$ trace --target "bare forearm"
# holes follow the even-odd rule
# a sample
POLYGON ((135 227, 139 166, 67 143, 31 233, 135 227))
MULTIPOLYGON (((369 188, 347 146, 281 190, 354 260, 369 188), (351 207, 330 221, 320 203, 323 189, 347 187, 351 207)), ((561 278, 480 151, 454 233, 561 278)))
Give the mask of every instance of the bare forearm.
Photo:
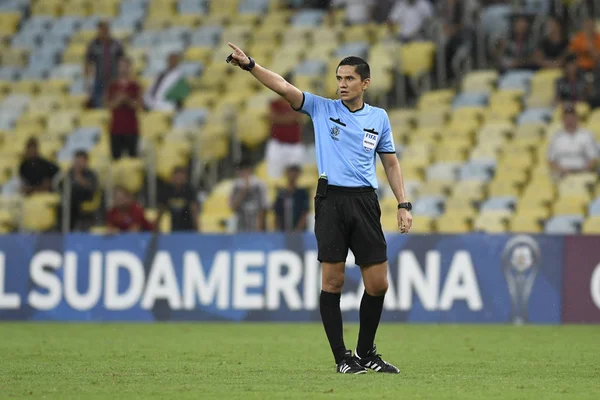
POLYGON ((408 200, 404 188, 403 178, 401 168, 398 162, 394 165, 389 166, 385 169, 387 178, 391 188, 396 198, 399 203, 407 202, 408 200))
POLYGON ((263 67, 258 64, 257 63, 250 73, 263 85, 281 96, 296 109, 301 106, 302 98, 302 93, 294 86, 288 82, 280 75, 263 67))

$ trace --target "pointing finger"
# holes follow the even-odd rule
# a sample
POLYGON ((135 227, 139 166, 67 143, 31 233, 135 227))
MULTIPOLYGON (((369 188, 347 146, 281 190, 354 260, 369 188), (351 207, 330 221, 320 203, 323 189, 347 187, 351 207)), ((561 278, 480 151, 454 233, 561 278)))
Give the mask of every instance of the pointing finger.
POLYGON ((232 48, 235 51, 240 51, 240 49, 232 43, 230 42, 228 42, 228 46, 232 48))

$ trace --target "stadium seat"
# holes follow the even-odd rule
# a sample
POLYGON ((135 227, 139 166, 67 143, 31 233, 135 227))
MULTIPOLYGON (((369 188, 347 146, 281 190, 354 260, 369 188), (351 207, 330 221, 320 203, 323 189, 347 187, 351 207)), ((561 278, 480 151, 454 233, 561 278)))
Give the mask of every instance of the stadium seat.
POLYGON ((401 72, 410 77, 415 78, 425 73, 430 72, 433 68, 433 63, 436 46, 433 42, 411 42, 413 43, 404 44, 400 49, 400 68, 401 72))
POLYGON ((568 215, 555 216, 548 220, 545 224, 544 232, 548 234, 552 234, 571 235, 579 233, 581 227, 585 218, 581 215, 572 214, 568 215))
POLYGON ((511 219, 509 224, 511 232, 518 233, 538 233, 542 232, 542 223, 540 219, 532 215, 520 214, 516 213, 511 219))
POLYGON ((503 233, 507 231, 508 227, 508 223, 511 213, 509 210, 486 210, 477 215, 473 223, 473 229, 477 231, 489 233, 503 233))
POLYGON ((22 230, 29 232, 43 232, 48 231, 55 227, 57 220, 57 207, 60 203, 60 199, 59 195, 51 193, 46 193, 44 194, 34 194, 23 199, 22 214, 22 230))
POLYGON ((584 221, 582 228, 581 233, 586 234, 600 235, 600 216, 596 215, 594 215, 584 221))
POLYGON ((466 233, 471 230, 471 225, 468 218, 455 212, 450 211, 439 218, 436 221, 437 232, 445 234, 455 234, 466 233))

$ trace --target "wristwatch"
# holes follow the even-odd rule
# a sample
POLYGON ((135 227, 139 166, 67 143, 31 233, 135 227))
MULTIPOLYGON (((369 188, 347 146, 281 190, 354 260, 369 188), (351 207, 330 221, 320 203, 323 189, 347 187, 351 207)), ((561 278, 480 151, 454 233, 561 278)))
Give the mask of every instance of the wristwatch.
POLYGON ((252 57, 248 57, 249 61, 250 62, 246 65, 240 65, 241 68, 246 71, 250 71, 254 68, 255 64, 255 62, 253 58, 252 57))
POLYGON ((412 204, 409 202, 406 202, 398 204, 398 209, 406 209, 407 211, 411 211, 412 209, 412 204))

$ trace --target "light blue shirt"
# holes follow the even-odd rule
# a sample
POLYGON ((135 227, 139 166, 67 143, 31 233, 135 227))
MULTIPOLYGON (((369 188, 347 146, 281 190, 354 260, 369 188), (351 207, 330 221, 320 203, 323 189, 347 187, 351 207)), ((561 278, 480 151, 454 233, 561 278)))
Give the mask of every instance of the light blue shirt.
POLYGON ((304 91, 304 99, 299 111, 310 116, 313 122, 315 135, 317 165, 320 175, 326 174, 329 185, 349 187, 363 187, 370 186, 377 190, 378 184, 376 173, 376 153, 396 153, 389 119, 385 110, 365 104, 361 109, 352 112, 339 100, 330 100, 304 91))

